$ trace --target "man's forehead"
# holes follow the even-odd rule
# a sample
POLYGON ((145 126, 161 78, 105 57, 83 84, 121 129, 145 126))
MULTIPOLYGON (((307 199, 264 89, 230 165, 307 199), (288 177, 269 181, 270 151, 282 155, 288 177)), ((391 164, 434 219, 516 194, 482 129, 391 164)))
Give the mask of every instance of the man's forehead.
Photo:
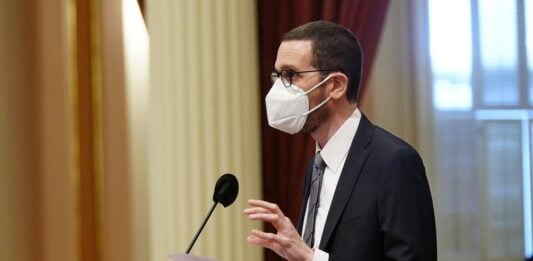
POLYGON ((278 51, 276 60, 275 67, 278 70, 288 69, 297 70, 304 68, 308 68, 311 66, 312 58, 312 42, 309 40, 290 40, 288 41, 283 41, 280 45, 278 51))

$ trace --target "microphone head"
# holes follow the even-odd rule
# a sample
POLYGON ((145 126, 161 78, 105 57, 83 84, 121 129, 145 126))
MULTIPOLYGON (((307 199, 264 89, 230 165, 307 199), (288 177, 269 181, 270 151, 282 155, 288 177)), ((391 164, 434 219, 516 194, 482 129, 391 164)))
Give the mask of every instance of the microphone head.
POLYGON ((233 174, 227 173, 219 178, 216 183, 214 192, 213 197, 213 201, 221 204, 226 207, 232 204, 235 200, 237 198, 239 187, 237 179, 233 174))

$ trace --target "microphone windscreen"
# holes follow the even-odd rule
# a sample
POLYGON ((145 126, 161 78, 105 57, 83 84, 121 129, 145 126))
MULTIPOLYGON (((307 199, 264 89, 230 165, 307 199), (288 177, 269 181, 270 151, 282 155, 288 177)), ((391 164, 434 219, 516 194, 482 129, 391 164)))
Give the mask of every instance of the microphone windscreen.
POLYGON ((213 196, 213 201, 221 204, 225 207, 230 205, 234 202, 237 197, 239 189, 237 178, 233 174, 227 173, 219 178, 215 186, 215 190, 213 196))

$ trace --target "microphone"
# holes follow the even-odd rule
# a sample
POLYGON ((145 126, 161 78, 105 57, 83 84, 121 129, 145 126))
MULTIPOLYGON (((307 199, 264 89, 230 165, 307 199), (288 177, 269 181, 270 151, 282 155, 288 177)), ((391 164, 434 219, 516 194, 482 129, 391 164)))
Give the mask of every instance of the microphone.
POLYGON ((196 241, 206 224, 213 212, 218 203, 219 203, 226 207, 232 204, 235 200, 237 198, 239 187, 237 179, 233 174, 227 173, 218 178, 216 183, 215 188, 213 195, 213 205, 210 210, 208 214, 205 218, 201 226, 194 237, 185 254, 189 254, 192 248, 196 241))

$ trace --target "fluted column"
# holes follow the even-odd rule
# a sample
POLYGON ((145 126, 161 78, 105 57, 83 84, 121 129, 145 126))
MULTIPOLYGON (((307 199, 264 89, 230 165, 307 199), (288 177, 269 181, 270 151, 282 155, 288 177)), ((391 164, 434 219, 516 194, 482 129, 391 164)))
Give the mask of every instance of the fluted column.
POLYGON ((260 225, 248 221, 242 213, 248 198, 257 198, 261 195, 260 150, 260 98, 258 82, 257 33, 255 1, 230 1, 201 0, 197 1, 147 1, 148 30, 150 34, 151 48, 150 67, 151 71, 149 137, 149 193, 151 245, 150 260, 164 260, 167 254, 173 252, 184 252, 212 203, 211 197, 216 179, 225 172, 235 173, 240 183, 240 192, 237 201, 225 210, 220 205, 190 254, 207 256, 221 260, 262 260, 262 249, 246 244, 246 237, 252 227, 260 225))

